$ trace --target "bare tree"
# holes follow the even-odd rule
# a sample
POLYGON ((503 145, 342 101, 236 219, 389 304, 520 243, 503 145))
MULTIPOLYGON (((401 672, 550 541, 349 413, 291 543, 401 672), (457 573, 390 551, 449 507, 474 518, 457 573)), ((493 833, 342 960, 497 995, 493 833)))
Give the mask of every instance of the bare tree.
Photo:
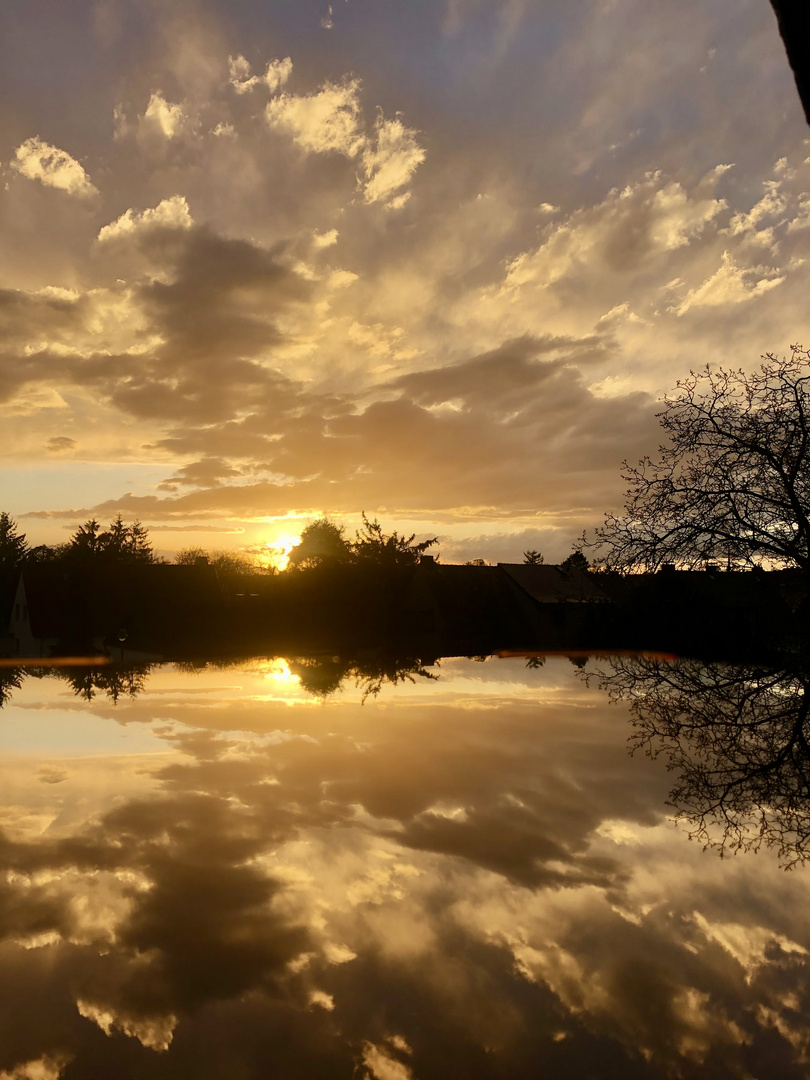
POLYGON ((633 468, 625 461, 623 476, 628 483, 624 514, 608 514, 591 545, 604 550, 600 561, 609 568, 654 569, 669 561, 690 569, 708 560, 724 560, 733 565, 749 567, 764 564, 810 570, 810 369, 808 351, 793 345, 791 357, 779 359, 768 353, 757 373, 708 367, 677 383, 677 394, 666 398, 658 417, 669 441, 659 447, 658 459, 645 458, 633 468))

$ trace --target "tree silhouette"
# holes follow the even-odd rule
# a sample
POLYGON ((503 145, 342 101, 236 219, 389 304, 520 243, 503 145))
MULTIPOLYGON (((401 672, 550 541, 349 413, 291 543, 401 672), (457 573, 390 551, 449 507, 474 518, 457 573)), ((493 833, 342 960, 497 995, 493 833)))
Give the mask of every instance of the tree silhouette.
POLYGON ((574 550, 561 564, 562 569, 568 571, 574 570, 584 572, 588 570, 590 565, 588 560, 580 550, 574 550))
POLYGON ((127 525, 119 514, 110 524, 107 530, 103 531, 97 519, 90 519, 79 527, 61 551, 61 555, 69 560, 139 564, 150 564, 156 562, 147 529, 137 520, 131 524, 127 525))
POLYGON ((371 520, 362 512, 363 527, 356 531, 354 542, 346 540, 343 526, 339 526, 325 516, 309 524, 302 532, 299 542, 289 554, 290 568, 311 569, 317 566, 331 566, 350 564, 368 569, 390 569, 418 564, 427 549, 437 543, 437 537, 416 543, 414 533, 407 537, 394 532, 386 534, 377 519, 371 520))
POLYGON ((248 554, 243 552, 222 550, 208 551, 200 547, 194 547, 181 550, 175 556, 174 561, 175 565, 190 566, 198 565, 198 560, 206 560, 222 576, 234 576, 261 573, 265 572, 265 568, 257 564, 256 560, 248 554))
POLYGON ((635 731, 629 741, 633 752, 641 749, 654 758, 663 754, 677 778, 668 798, 678 817, 686 823, 691 836, 722 853, 766 847, 773 848, 787 868, 810 857, 810 671, 805 664, 784 670, 754 664, 740 665, 684 660, 676 662, 639 657, 613 660, 613 670, 592 675, 614 700, 628 702, 635 731))
POLYGON ((25 534, 21 534, 16 523, 7 512, 0 512, 0 573, 17 570, 23 562, 29 550, 25 534))
POLYGON ((11 698, 13 690, 18 689, 22 686, 24 675, 24 669, 13 667, 4 667, 0 666, 0 710, 8 703, 11 698))
POLYGON ((351 546, 355 562, 360 564, 380 567, 413 566, 420 562, 427 549, 439 542, 437 537, 416 543, 414 533, 407 537, 399 535, 396 531, 386 535, 376 518, 371 522, 363 512, 362 516, 363 528, 357 531, 355 540, 351 546))
POLYGON ((529 550, 524 552, 523 563, 529 565, 540 565, 544 563, 544 557, 538 550, 529 550))
POLYGON ((100 691, 115 705, 121 697, 134 698, 144 690, 150 669, 149 665, 124 667, 117 665, 110 665, 100 668, 58 668, 55 673, 72 687, 75 695, 91 702, 100 691))
POLYGON ((348 562, 352 556, 351 547, 344 535, 344 527, 338 525, 327 517, 323 516, 305 527, 300 536, 298 544, 291 549, 289 556, 289 565, 294 568, 308 569, 321 565, 336 565, 348 562))
POLYGON ((654 569, 669 561, 692 569, 708 560, 723 559, 730 565, 754 566, 765 562, 810 571, 810 370, 807 351, 795 345, 790 358, 778 359, 769 353, 757 373, 708 368, 677 383, 678 394, 664 399, 664 409, 657 415, 668 438, 657 459, 645 458, 635 467, 624 465, 628 487, 624 514, 609 514, 596 534, 596 545, 607 551, 602 560, 608 567, 654 569))
POLYGON ((290 670, 298 676, 301 686, 309 693, 324 700, 339 690, 346 681, 353 680, 355 686, 362 690, 362 704, 370 698, 376 698, 386 684, 395 686, 404 682, 416 683, 416 678, 438 680, 439 676, 427 670, 418 659, 381 655, 373 658, 355 659, 340 657, 299 658, 289 661, 290 670))

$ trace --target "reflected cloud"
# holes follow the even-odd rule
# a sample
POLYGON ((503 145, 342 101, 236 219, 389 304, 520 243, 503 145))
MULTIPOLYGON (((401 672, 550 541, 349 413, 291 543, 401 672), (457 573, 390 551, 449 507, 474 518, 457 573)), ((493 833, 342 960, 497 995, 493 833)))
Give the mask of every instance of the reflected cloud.
POLYGON ((620 1076, 800 1077, 808 1046, 801 1018, 807 1005, 806 872, 784 876, 770 857, 709 860, 667 819, 667 773, 653 761, 627 756, 625 718, 564 659, 527 669, 524 660, 443 661, 439 680, 388 678, 379 694, 366 696, 353 675, 344 694, 311 697, 291 659, 203 669, 155 668, 136 695, 76 697, 65 682, 25 681, 1 715, 3 724, 26 723, 34 741, 16 768, 37 769, 44 784, 2 784, 20 803, 4 807, 4 823, 40 813, 37 830, 7 830, 0 848, 7 871, 0 893, 0 971, 18 995, 1 1024, 0 1068, 12 1074, 26 1062, 58 1060, 57 1076, 179 1076, 264 1075, 269 1054, 291 1077, 343 1075, 356 1066, 381 1079, 446 1073, 450 1061, 467 1076, 585 1073, 598 1062, 620 1076), (137 749, 103 801, 75 772, 109 773, 112 759, 75 754, 44 760, 35 727, 67 703, 73 724, 85 713, 122 729, 149 727, 161 753, 137 749), (265 694, 268 673, 317 703, 297 709, 265 694), (31 995, 39 995, 48 1027, 18 1020, 31 995))

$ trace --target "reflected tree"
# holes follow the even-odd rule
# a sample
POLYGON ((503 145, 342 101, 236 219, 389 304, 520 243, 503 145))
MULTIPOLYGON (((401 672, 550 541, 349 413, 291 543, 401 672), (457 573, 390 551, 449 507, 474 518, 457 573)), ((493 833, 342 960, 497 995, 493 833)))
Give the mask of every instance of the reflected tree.
POLYGON ((144 690, 150 669, 149 666, 133 666, 129 667, 113 666, 99 668, 70 668, 56 669, 56 673, 72 687, 75 695, 89 702, 93 700, 98 693, 103 693, 115 705, 120 698, 134 698, 144 690))
POLYGON ((24 677, 24 672, 22 668, 16 667, 0 667, 0 709, 4 707, 10 701, 13 691, 19 689, 22 685, 24 677))
POLYGON ((783 865, 789 868, 810 858, 810 725, 808 718, 810 672, 804 664, 788 669, 686 660, 675 662, 654 658, 615 659, 612 671, 591 674, 614 701, 628 702, 635 730, 630 740, 632 753, 642 749, 651 757, 665 756, 667 768, 678 776, 668 801, 694 838, 722 854, 765 847, 774 849, 783 865))
POLYGON ((301 685, 307 692, 324 700, 334 694, 350 679, 362 693, 362 704, 370 698, 376 698, 386 684, 394 686, 406 682, 416 683, 417 677, 436 681, 439 676, 427 670, 418 659, 381 656, 359 660, 335 656, 330 658, 318 657, 298 658, 289 662, 290 670, 298 676, 301 685))
POLYGON ((429 671, 416 659, 379 658, 355 666, 352 671, 356 684, 362 691, 362 704, 370 697, 376 699, 385 684, 396 685, 406 682, 416 683, 417 678, 437 681, 439 676, 429 671))

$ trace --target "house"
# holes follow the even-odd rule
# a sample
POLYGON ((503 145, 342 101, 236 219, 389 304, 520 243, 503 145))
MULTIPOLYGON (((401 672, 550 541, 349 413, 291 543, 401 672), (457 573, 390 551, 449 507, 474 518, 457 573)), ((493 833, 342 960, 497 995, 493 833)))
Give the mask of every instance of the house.
POLYGON ((222 627, 223 602, 215 570, 209 566, 99 564, 69 565, 60 562, 27 566, 20 575, 11 608, 9 628, 15 655, 34 657, 61 655, 93 655, 122 649, 150 656, 189 655, 212 644, 222 627))
POLYGON ((611 598, 600 586, 593 575, 575 568, 546 564, 513 564, 499 563, 498 568, 510 581, 522 595, 531 601, 533 637, 537 643, 554 649, 604 647, 612 643, 615 632, 616 612, 611 598))

